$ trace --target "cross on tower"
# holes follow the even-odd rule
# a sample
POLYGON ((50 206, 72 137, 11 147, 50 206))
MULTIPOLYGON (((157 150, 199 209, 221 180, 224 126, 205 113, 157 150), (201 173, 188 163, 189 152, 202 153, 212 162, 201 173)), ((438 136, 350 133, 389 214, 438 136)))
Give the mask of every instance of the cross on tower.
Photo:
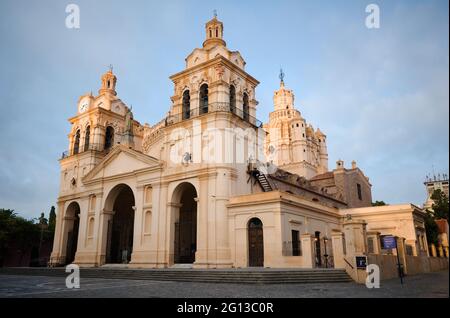
POLYGON ((215 8, 213 11, 214 18, 217 18, 217 11, 215 8))
POLYGON ((284 83, 284 79, 285 75, 282 69, 283 68, 280 68, 280 72, 279 77, 282 83, 283 81, 284 83))
POLYGON ((110 63, 109 68, 110 72, 113 72, 113 65, 111 64, 110 63))

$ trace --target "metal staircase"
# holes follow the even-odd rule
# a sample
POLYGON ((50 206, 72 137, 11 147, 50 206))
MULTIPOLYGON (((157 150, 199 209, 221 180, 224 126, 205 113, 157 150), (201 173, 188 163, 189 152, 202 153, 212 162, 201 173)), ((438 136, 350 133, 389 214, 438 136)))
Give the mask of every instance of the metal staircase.
POLYGON ((273 190, 272 187, 269 182, 265 174, 261 173, 259 173, 259 175, 257 177, 258 181, 262 188, 263 188, 264 192, 269 192, 273 190))

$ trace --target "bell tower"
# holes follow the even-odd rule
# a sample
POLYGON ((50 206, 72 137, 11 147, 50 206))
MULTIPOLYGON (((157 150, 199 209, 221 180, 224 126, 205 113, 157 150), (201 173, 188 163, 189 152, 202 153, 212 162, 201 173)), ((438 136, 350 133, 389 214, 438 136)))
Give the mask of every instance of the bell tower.
POLYGON ((294 94, 292 90, 285 87, 284 78, 284 73, 280 70, 280 88, 274 92, 273 100, 274 104, 274 111, 269 114, 269 123, 265 125, 265 129, 269 133, 266 139, 266 148, 270 154, 269 159, 274 164, 287 171, 300 175, 309 179, 320 173, 328 172, 328 157, 326 143, 326 135, 322 133, 319 129, 315 131, 312 126, 307 124, 306 120, 302 117, 300 112, 294 107, 294 94))
POLYGON ((280 88, 274 94, 273 100, 274 102, 275 110, 278 110, 293 109, 294 101, 294 96, 293 91, 285 88, 285 86, 284 79, 285 75, 282 69, 280 69, 280 75, 279 73, 280 83, 280 88))
POLYGON ((115 96, 118 94, 115 90, 117 79, 117 78, 113 73, 113 68, 110 64, 109 71, 105 73, 102 77, 102 84, 100 89, 99 90, 99 94, 105 94, 105 93, 109 95, 115 96))
POLYGON ((60 160, 61 170, 61 183, 60 190, 62 195, 76 193, 82 185, 82 178, 90 171, 118 144, 122 144, 140 151, 143 131, 139 122, 135 121, 130 108, 117 97, 116 86, 117 78, 112 71, 112 65, 109 70, 102 75, 100 88, 96 97, 91 93, 79 97, 77 114, 69 119, 71 130, 68 136, 69 141, 68 150, 63 153, 60 160))
POLYGON ((213 19, 206 23, 205 27, 206 35, 206 39, 203 43, 203 47, 206 48, 206 49, 218 44, 226 47, 226 43, 223 39, 223 23, 217 19, 217 14, 215 10, 213 19))

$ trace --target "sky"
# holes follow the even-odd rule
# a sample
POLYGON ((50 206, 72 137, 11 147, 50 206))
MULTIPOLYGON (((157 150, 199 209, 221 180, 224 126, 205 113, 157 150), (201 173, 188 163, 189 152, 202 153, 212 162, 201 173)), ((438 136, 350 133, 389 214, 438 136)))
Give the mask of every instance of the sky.
POLYGON ((390 204, 403 203, 422 204, 427 197, 423 182, 428 173, 448 173, 449 159, 449 31, 448 1, 417 1, 411 0, 369 1, 281 1, 241 0, 213 1, 35 0, 0 0, 0 208, 8 208, 27 218, 38 217, 41 212, 47 213, 57 200, 59 184, 59 157, 68 148, 69 118, 76 115, 78 97, 91 91, 96 93, 100 86, 100 78, 111 63, 118 78, 117 89, 119 97, 128 105, 133 105, 134 118, 143 123, 155 124, 168 112, 173 88, 169 76, 184 69, 186 56, 204 41, 204 24, 211 19, 215 9, 224 26, 224 35, 228 48, 239 51, 247 62, 246 71, 261 82, 255 93, 258 101, 257 118, 265 122, 273 108, 273 93, 279 86, 278 74, 280 66, 284 69, 286 86, 294 91, 296 107, 307 121, 327 135, 330 170, 338 159, 343 159, 348 168, 354 159, 372 183, 373 201, 382 200, 390 204), (376 3, 380 9, 380 29, 366 28, 366 5, 376 3), (66 6, 72 3, 80 7, 80 29, 66 28, 66 6))

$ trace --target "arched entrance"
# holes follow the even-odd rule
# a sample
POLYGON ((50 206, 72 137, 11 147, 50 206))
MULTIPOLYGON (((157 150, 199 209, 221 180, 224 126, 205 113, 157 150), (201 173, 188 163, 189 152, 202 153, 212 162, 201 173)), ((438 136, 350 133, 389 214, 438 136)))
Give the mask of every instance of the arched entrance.
POLYGON ((133 243, 134 217, 135 213, 134 209, 135 203, 134 195, 132 189, 126 185, 122 184, 115 187, 110 193, 106 201, 105 207, 112 207, 113 214, 107 225, 106 263, 129 263, 131 258, 133 243))
POLYGON ((248 233, 249 255, 249 267, 264 267, 264 250, 263 229, 263 225, 260 219, 256 218, 252 218, 248 223, 248 233))
POLYGON ((184 263, 186 264, 195 262, 195 254, 197 247, 197 201, 196 203, 197 193, 195 187, 189 183, 183 183, 178 186, 174 192, 174 202, 179 204, 178 212, 175 216, 175 227, 174 250, 174 263, 184 263))
POLYGON ((77 246, 79 229, 79 221, 80 207, 77 202, 71 202, 67 208, 65 215, 64 221, 66 222, 67 230, 66 256, 66 264, 72 263, 75 259, 75 255, 77 250, 77 246))

